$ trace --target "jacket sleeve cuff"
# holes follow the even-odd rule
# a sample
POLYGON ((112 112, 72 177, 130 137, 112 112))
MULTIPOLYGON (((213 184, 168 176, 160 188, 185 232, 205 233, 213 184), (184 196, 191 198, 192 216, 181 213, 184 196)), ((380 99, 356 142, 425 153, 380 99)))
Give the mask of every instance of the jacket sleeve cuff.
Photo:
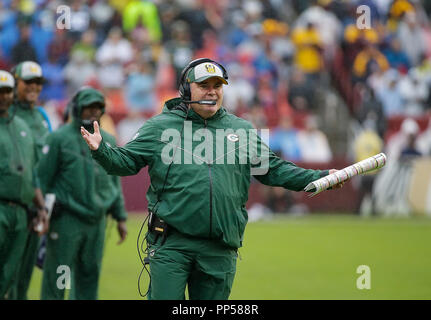
POLYGON ((104 141, 102 138, 102 141, 101 141, 98 149, 96 150, 91 150, 91 154, 94 159, 100 159, 102 157, 106 150, 107 146, 106 146, 104 141))
POLYGON ((329 170, 321 170, 320 173, 320 178, 322 178, 328 175, 329 175, 329 170))

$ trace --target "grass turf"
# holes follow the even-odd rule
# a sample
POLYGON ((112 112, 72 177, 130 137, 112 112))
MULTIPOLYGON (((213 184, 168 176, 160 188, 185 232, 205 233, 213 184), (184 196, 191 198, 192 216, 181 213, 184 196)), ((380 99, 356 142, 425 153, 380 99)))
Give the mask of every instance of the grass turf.
MULTIPOLYGON (((327 215, 315 214, 310 216, 300 217, 290 217, 279 215, 271 220, 249 223, 245 233, 244 246, 239 252, 241 257, 238 261, 237 272, 230 299, 284 300, 289 299, 431 299, 431 219, 421 218, 398 219, 394 218, 364 218, 348 215, 327 215), (371 271, 371 289, 359 290, 356 285, 359 275, 356 271, 359 265, 368 265, 371 271)), ((128 238, 122 245, 117 245, 118 237, 114 222, 108 223, 106 244, 99 289, 99 299, 142 299, 138 293, 137 280, 142 267, 138 257, 136 241, 144 215, 131 215, 128 223, 129 233, 128 238)), ((28 295, 30 299, 39 299, 42 273, 36 268, 33 276, 28 295)), ((141 291, 145 294, 148 284, 148 274, 144 271, 141 281, 141 291)))

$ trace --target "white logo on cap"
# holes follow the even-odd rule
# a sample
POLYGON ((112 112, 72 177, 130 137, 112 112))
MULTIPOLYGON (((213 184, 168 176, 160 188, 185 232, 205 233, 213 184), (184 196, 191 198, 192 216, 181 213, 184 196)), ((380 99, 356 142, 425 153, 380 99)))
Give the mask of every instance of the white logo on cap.
POLYGON ((211 64, 206 64, 205 67, 208 73, 215 73, 216 71, 215 66, 211 64))

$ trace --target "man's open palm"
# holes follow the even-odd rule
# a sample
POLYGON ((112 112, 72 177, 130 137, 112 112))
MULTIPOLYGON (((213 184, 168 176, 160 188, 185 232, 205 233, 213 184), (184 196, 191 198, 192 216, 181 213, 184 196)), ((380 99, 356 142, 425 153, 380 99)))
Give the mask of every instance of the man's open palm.
POLYGON ((99 147, 102 140, 102 137, 100 133, 98 121, 94 121, 93 123, 94 129, 94 133, 92 134, 85 129, 85 128, 81 126, 81 132, 82 136, 92 151, 93 150, 97 150, 99 147))

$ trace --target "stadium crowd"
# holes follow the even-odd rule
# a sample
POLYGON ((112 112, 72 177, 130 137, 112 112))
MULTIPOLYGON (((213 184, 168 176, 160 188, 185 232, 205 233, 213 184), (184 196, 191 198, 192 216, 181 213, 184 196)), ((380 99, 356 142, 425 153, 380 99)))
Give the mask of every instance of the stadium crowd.
MULTIPOLYGON (((134 0, 73 0, 67 3, 57 0, 5 0, 0 3, 0 69, 7 70, 21 61, 30 60, 40 63, 46 80, 39 102, 48 111, 54 129, 60 125, 68 99, 83 85, 89 85, 102 91, 107 100, 107 114, 102 117, 102 126, 116 137, 120 145, 125 144, 148 118, 160 111, 165 100, 178 95, 177 82, 179 74, 188 61, 200 57, 209 57, 222 63, 229 72, 229 86, 225 87, 225 107, 230 111, 253 122, 257 128, 271 128, 270 147, 285 159, 297 162, 327 162, 337 157, 345 157, 349 150, 337 147, 327 136, 323 116, 326 90, 335 92, 347 115, 346 121, 356 123, 353 139, 346 145, 355 145, 352 158, 358 159, 386 149, 397 155, 410 146, 408 135, 419 141, 412 143, 418 154, 429 155, 431 151, 431 136, 428 127, 431 97, 431 29, 429 19, 431 4, 415 0, 249 0, 154 0, 150 1, 134 0), (361 30, 357 23, 364 13, 356 10, 364 4, 369 9, 369 24, 361 30), (402 126, 402 121, 407 119, 410 124, 402 126)), ((339 122, 337 126, 350 126, 339 122)))

